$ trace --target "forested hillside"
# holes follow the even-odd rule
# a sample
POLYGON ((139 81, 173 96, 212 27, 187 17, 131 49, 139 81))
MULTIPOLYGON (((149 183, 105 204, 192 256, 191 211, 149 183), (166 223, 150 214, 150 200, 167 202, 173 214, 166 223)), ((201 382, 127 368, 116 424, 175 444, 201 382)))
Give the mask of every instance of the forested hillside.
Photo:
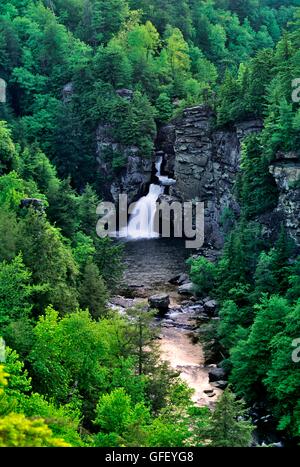
POLYGON ((0 0, 0 77, 7 83, 6 100, 0 106, 0 333, 6 344, 6 360, 0 368, 0 446, 249 446, 253 429, 244 408, 262 399, 274 416, 279 432, 294 444, 300 441, 300 367, 292 359, 292 341, 300 338, 300 271, 299 248, 282 223, 273 239, 266 239, 259 218, 277 207, 279 193, 269 168, 279 152, 292 155, 297 167, 299 163, 300 125, 300 104, 292 101, 292 81, 300 76, 300 0, 0 0), (111 310, 107 302, 118 287, 123 272, 122 245, 96 235, 96 207, 107 192, 103 186, 116 178, 128 164, 128 147, 137 149, 144 159, 151 159, 160 126, 180 117, 185 108, 202 104, 213 110, 215 130, 229 128, 248 119, 263 119, 264 130, 245 139, 242 146, 242 164, 234 190, 241 208, 238 216, 229 210, 224 213, 225 246, 221 258, 215 264, 200 256, 189 260, 190 274, 198 295, 216 298, 220 306, 220 317, 210 329, 229 375, 231 386, 220 399, 214 412, 193 405, 189 388, 160 360, 150 314, 134 307, 126 318, 111 310), (96 133, 99 126, 109 127, 112 139, 118 142, 117 151, 107 146, 105 157, 111 179, 98 166, 96 133), (227 416, 232 429, 218 430, 227 416))

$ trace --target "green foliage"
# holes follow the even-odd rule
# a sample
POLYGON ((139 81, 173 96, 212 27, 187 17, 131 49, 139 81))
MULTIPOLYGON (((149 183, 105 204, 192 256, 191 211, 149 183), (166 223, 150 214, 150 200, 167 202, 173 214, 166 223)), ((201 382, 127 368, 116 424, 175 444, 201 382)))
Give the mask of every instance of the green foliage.
POLYGON ((269 396, 275 405, 275 410, 276 414, 279 419, 279 428, 288 432, 292 436, 299 437, 299 400, 298 396, 300 381, 299 363, 296 363, 291 357, 291 351, 299 355, 292 341, 299 339, 299 308, 300 304, 299 301, 285 316, 283 322, 285 328, 283 332, 274 335, 270 343, 270 348, 272 359, 272 363, 264 380, 269 396))
POLYGON ((230 127, 241 121, 264 118, 264 130, 244 141, 242 168, 236 188, 241 206, 241 219, 236 219, 225 209, 221 221, 226 239, 223 255, 215 265, 200 257, 190 261, 191 277, 199 293, 218 297, 221 303, 220 322, 211 324, 208 335, 221 341, 218 348, 225 357, 237 394, 250 402, 265 397, 281 429, 291 437, 299 436, 299 372, 291 358, 293 340, 299 338, 299 263, 284 229, 272 245, 262 240, 258 219, 277 205, 277 190, 268 168, 278 152, 296 151, 299 146, 299 108, 291 99, 291 81, 299 75, 299 12, 294 15, 298 1, 260 0, 206 2, 159 0, 3 0, 0 5, 0 75, 7 83, 7 102, 0 105, 0 306, 1 333, 12 350, 7 351, 5 369, 0 368, 0 446, 132 446, 175 447, 195 445, 247 446, 251 431, 240 404, 228 390, 213 413, 193 407, 188 389, 159 357, 152 315, 139 308, 128 311, 128 317, 121 318, 107 309, 108 290, 115 291, 123 274, 122 246, 107 238, 96 237, 96 207, 108 188, 97 159, 96 136, 98 126, 105 127, 117 150, 109 151, 106 163, 113 179, 121 179, 131 150, 143 157, 152 157, 158 125, 164 124, 188 106, 206 103, 216 110, 217 125, 230 127), (43 203, 40 209, 20 207, 24 198, 37 198, 43 203), (120 87, 132 91, 132 98, 119 97, 120 87))
POLYGON ((140 403, 136 404, 132 404, 131 397, 127 395, 123 388, 119 388, 106 395, 101 396, 96 409, 96 417, 95 422, 103 432, 115 437, 119 446, 128 445, 128 437, 130 441, 129 445, 137 445, 132 436, 138 437, 139 446, 143 445, 141 437, 143 427, 149 422, 150 418, 149 409, 140 403))
POLYGON ((122 244, 115 243, 110 237, 106 237, 104 238, 97 238, 95 241, 96 254, 95 255, 94 260, 99 269, 101 275, 105 281, 109 290, 113 291, 116 287, 123 275, 124 270, 124 266, 122 263, 123 248, 124 248, 122 244))
POLYGON ((51 431, 42 419, 31 420, 26 418, 23 414, 14 414, 12 413, 0 419, 0 446, 3 447, 69 447, 69 444, 60 439, 54 437, 51 431))
POLYGON ((16 251, 16 247, 15 242, 16 244, 17 228, 17 222, 16 213, 6 208, 2 205, 0 212, 0 235, 1 239, 0 246, 0 261, 7 260, 11 260, 15 255, 16 251))
POLYGON ((76 230, 78 221, 78 198, 75 191, 72 188, 70 184, 70 179, 59 182, 59 184, 51 187, 48 192, 49 206, 47 210, 47 216, 51 222, 61 229, 62 233, 68 238, 72 238, 76 230))
POLYGON ((31 270, 33 282, 44 286, 39 297, 39 307, 50 303, 57 307, 63 312, 67 312, 76 309, 78 303, 75 283, 78 273, 78 268, 73 258, 71 250, 57 229, 49 224, 45 216, 30 210, 23 219, 20 220, 19 225, 17 241, 17 248, 22 252, 25 265, 31 270))
POLYGON ((158 112, 158 116, 157 118, 160 123, 164 123, 168 121, 172 116, 173 112, 173 108, 170 97, 165 93, 161 93, 158 97, 156 101, 156 108, 158 112))
POLYGON ((100 275, 98 267, 93 263, 89 261, 84 268, 83 275, 81 283, 79 287, 79 301, 80 305, 83 309, 87 308, 95 319, 98 319, 105 315, 107 311, 106 308, 106 304, 108 297, 106 287, 102 278, 100 275))
POLYGON ((214 287, 216 278, 217 271, 216 266, 205 258, 201 257, 195 259, 189 259, 188 264, 190 267, 190 276, 192 280, 196 287, 197 292, 203 296, 207 295, 211 292, 214 287))
POLYGON ((288 279, 289 287, 287 291, 287 296, 290 300, 295 301, 299 298, 300 294, 300 258, 299 255, 295 262, 288 270, 288 279))
POLYGON ((207 431, 208 435, 211 440, 210 446, 215 447, 249 447, 252 440, 253 427, 250 421, 245 419, 246 410, 243 401, 237 400, 235 399, 235 395, 227 388, 217 403, 211 417, 211 424, 207 431))
POLYGON ((233 366, 231 380, 233 383, 237 394, 251 400, 254 394, 262 394, 264 390, 262 384, 262 380, 266 375, 271 363, 271 357, 269 348, 271 340, 275 335, 283 331, 284 327, 283 321, 289 310, 289 306, 286 300, 278 296, 272 296, 269 298, 266 297, 262 298, 261 303, 255 306, 256 316, 248 338, 247 340, 239 341, 236 347, 231 350, 231 359, 233 366))
POLYGON ((277 191, 274 179, 271 176, 268 170, 269 162, 268 157, 264 154, 258 137, 256 136, 251 136, 244 145, 242 155, 242 171, 240 183, 240 196, 244 209, 245 215, 248 217, 252 217, 275 207, 277 199, 277 191))
POLYGON ((121 120, 121 115, 118 115, 118 109, 116 109, 115 117, 119 126, 115 130, 115 135, 120 142, 126 145, 137 145, 141 150, 143 156, 150 157, 154 148, 153 141, 156 134, 156 128, 154 119, 155 115, 154 109, 146 96, 137 91, 131 103, 127 105, 127 111, 124 119, 121 120))
POLYGON ((21 254, 9 263, 4 262, 0 263, 0 322, 1 328, 6 325, 11 321, 14 321, 30 314, 32 307, 30 303, 30 298, 33 293, 34 289, 30 284, 31 273, 24 265, 21 254))
POLYGON ((7 125, 4 121, 0 121, 0 175, 1 175, 17 168, 18 164, 18 155, 17 150, 11 138, 11 133, 7 126, 7 125))
POLYGON ((228 300, 224 302, 219 314, 220 318, 220 323, 218 327, 218 334, 220 339, 223 346, 228 350, 235 346, 237 344, 239 336, 239 328, 243 323, 240 311, 236 304, 233 300, 228 300))
POLYGON ((248 284, 255 271, 258 256, 263 246, 263 243, 260 237, 260 228, 258 224, 254 223, 246 223, 242 220, 230 234, 224 248, 224 252, 222 257, 218 264, 217 285, 217 294, 222 297, 223 297, 238 284, 248 284))

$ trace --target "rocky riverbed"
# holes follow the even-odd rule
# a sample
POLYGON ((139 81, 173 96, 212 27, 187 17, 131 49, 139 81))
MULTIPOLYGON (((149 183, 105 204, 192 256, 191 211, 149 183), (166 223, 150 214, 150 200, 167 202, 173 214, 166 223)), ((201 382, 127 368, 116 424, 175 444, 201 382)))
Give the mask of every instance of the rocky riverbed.
POLYGON ((128 242, 125 246, 125 256, 126 270, 124 276, 124 288, 120 290, 120 295, 113 298, 111 305, 123 313, 129 308, 137 304, 144 303, 148 306, 148 302, 151 297, 163 307, 167 307, 161 315, 156 318, 156 322, 160 327, 159 343, 162 359, 169 362, 170 366, 179 373, 181 377, 194 391, 193 400, 196 405, 212 407, 222 392, 218 385, 209 381, 209 373, 214 365, 205 366, 205 359, 202 346, 198 340, 199 316, 203 314, 203 307, 197 305, 186 296, 178 293, 178 285, 171 284, 173 277, 181 274, 184 279, 185 262, 189 252, 185 250, 183 240, 157 239, 155 240, 143 240, 128 242))
POLYGON ((161 334, 160 338, 161 358, 169 362, 170 366, 179 372, 182 379, 194 390, 193 400, 197 406, 207 406, 211 407, 215 403, 222 391, 213 384, 209 382, 209 372, 210 368, 205 366, 205 360, 202 346, 197 341, 197 325, 196 320, 197 316, 197 312, 188 307, 182 307, 175 304, 161 321, 161 334))

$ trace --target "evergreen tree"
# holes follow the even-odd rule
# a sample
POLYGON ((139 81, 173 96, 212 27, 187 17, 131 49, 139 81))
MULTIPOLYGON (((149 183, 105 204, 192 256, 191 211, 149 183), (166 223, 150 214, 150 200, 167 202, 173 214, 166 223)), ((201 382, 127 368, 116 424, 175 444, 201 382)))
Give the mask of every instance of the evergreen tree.
POLYGON ((158 112, 158 116, 157 119, 159 123, 164 123, 168 121, 172 116, 173 112, 173 105, 172 105, 170 97, 165 93, 161 93, 158 97, 156 101, 156 108, 158 112))
POLYGON ((99 273, 98 267, 93 263, 89 261, 84 268, 82 280, 79 289, 79 301, 80 305, 83 309, 88 308, 93 318, 98 319, 106 315, 107 311, 106 304, 108 296, 105 284, 99 273))
POLYGON ((92 2, 92 19, 91 21, 92 25, 93 37, 87 39, 88 41, 95 45, 101 42, 107 42, 111 38, 113 34, 119 31, 128 14, 128 6, 126 0, 96 0, 92 2))
POLYGON ((0 121, 0 175, 1 175, 17 168, 18 164, 18 156, 16 148, 11 138, 11 133, 7 126, 7 125, 4 121, 0 121))
POLYGON ((10 322, 30 314, 32 307, 30 302, 30 298, 34 290, 30 284, 31 277, 31 273, 24 265, 21 254, 9 263, 6 262, 0 263, 0 324, 2 328, 10 322))
POLYGON ((96 193, 92 187, 88 183, 78 201, 78 208, 79 226, 81 231, 87 235, 94 237, 96 232, 97 216, 96 212, 98 205, 100 201, 98 198, 96 193))
POLYGON ((256 134, 247 138, 247 140, 244 144, 242 154, 242 170, 241 179, 239 182, 239 188, 240 196, 243 207, 243 211, 248 218, 253 217, 275 207, 277 200, 277 190, 275 182, 269 171, 269 158, 264 152, 259 138, 256 134))
POLYGON ((31 270, 34 284, 43 285, 43 289, 39 295, 38 307, 40 308, 51 303, 56 306, 62 311, 71 311, 77 308, 76 291, 75 286, 78 270, 71 253, 71 249, 66 245, 59 231, 48 223, 45 216, 30 210, 24 218, 19 222, 19 230, 17 240, 17 248, 22 252, 25 265, 31 270))
POLYGON ((211 417, 210 427, 207 430, 208 437, 211 439, 211 447, 249 447, 251 443, 253 428, 251 421, 246 419, 246 412, 244 403, 240 400, 236 400, 235 395, 227 388, 217 403, 211 417))

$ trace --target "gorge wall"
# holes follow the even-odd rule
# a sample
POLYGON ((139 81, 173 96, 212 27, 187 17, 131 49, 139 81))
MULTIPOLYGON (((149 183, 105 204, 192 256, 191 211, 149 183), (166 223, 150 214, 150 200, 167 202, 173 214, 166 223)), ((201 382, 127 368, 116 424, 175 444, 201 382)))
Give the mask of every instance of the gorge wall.
MULTIPOLYGON (((211 109, 204 105, 185 109, 182 115, 160 129, 156 140, 156 155, 164 155, 163 171, 176 179, 176 185, 170 188, 168 200, 201 201, 205 203, 205 233, 206 245, 219 251, 224 246, 224 223, 229 212, 238 217, 241 210, 235 196, 234 187, 240 167, 242 140, 248 135, 262 130, 264 123, 260 120, 251 120, 239 123, 229 129, 216 129, 214 125, 214 115, 211 109)), ((137 147, 121 148, 119 144, 111 139, 109 127, 99 126, 97 133, 98 158, 100 169, 105 175, 109 196, 116 201, 119 193, 126 192, 129 197, 129 202, 134 201, 144 193, 153 175, 152 171, 155 154, 152 160, 143 156, 137 147), (114 173, 105 159, 105 152, 109 148, 116 151, 123 151, 128 162, 118 174, 114 173)), ((300 228, 299 224, 300 204, 300 192, 299 188, 300 166, 298 155, 294 153, 278 153, 276 159, 270 166, 270 173, 274 176, 278 189, 278 206, 274 211, 265 214, 258 219, 268 236, 276 235, 279 229, 280 223, 284 222, 290 235, 300 247, 300 228)))
POLYGON ((129 203, 137 200, 145 191, 147 186, 150 182, 152 174, 153 159, 144 157, 139 148, 135 146, 123 146, 112 137, 112 128, 108 125, 99 125, 96 132, 97 158, 100 173, 102 176, 102 184, 104 188, 104 194, 107 200, 111 200, 117 203, 119 194, 123 193, 127 193, 129 203), (120 154, 125 161, 124 165, 118 168, 113 168, 111 159, 113 154, 120 154))
POLYGON ((175 177, 177 181, 177 189, 184 200, 194 199, 205 202, 205 234, 206 242, 215 248, 220 249, 224 243, 224 234, 220 224, 226 209, 231 210, 234 215, 239 216, 239 207, 234 194, 234 184, 240 167, 241 141, 249 133, 260 131, 262 127, 262 122, 257 120, 247 122, 237 125, 231 130, 217 131, 213 129, 213 115, 211 110, 204 106, 185 109, 183 117, 176 131, 175 150, 175 177))
MULTIPOLYGON (((182 201, 193 200, 205 202, 205 234, 206 244, 214 249, 221 249, 224 244, 224 231, 226 231, 226 216, 230 211, 238 218, 241 209, 236 198, 234 188, 240 168, 241 156, 241 143, 248 134, 262 131, 263 124, 262 120, 250 120, 236 124, 232 129, 214 129, 214 114, 210 108, 202 105, 186 109, 181 118, 162 128, 158 139, 161 149, 166 152, 167 166, 174 167, 174 176, 177 182, 175 187, 171 187, 171 196, 182 201)), ((278 189, 278 206, 274 211, 266 213, 256 220, 261 223, 265 235, 272 239, 276 237, 283 221, 290 235, 295 241, 296 245, 300 248, 300 227, 299 223, 300 207, 300 168, 299 155, 295 153, 278 153, 275 160, 270 166, 270 173, 274 176, 278 189)))

